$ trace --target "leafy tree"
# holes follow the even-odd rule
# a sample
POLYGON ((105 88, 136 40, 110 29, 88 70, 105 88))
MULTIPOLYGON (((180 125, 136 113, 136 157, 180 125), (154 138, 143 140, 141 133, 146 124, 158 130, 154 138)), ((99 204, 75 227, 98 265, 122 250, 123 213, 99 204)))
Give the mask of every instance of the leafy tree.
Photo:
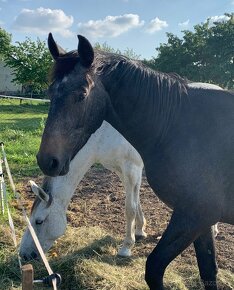
POLYGON ((115 49, 110 46, 105 42, 102 44, 101 44, 97 42, 94 46, 95 49, 101 50, 107 52, 113 53, 120 54, 124 55, 132 59, 136 59, 136 60, 140 59, 140 55, 137 55, 134 51, 132 51, 134 50, 129 48, 125 49, 122 53, 121 50, 117 49, 115 49))
POLYGON ((183 35, 182 39, 170 33, 167 33, 168 40, 166 44, 162 44, 156 49, 158 52, 158 56, 150 61, 145 61, 145 63, 155 69, 166 72, 175 72, 194 81, 211 82, 227 88, 234 88, 234 14, 226 14, 229 18, 229 20, 212 23, 209 18, 205 23, 194 26, 194 31, 183 31, 183 35))
POLYGON ((9 51, 11 43, 11 35, 4 30, 5 29, 0 28, 0 59, 3 59, 4 55, 6 55, 9 51))
POLYGON ((35 93, 39 93, 43 91, 48 85, 47 75, 50 67, 52 63, 52 59, 50 54, 46 46, 45 42, 40 41, 39 39, 35 42, 29 38, 25 38, 27 39, 23 42, 16 42, 17 45, 11 46, 8 52, 4 57, 6 64, 13 69, 14 73, 14 78, 13 80, 15 83, 22 84, 27 92, 35 93))

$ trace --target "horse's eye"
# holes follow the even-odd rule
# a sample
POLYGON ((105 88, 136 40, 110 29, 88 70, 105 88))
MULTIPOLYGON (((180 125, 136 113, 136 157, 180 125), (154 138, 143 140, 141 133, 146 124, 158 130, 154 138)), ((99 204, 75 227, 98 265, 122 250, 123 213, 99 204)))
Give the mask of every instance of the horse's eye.
POLYGON ((87 95, 87 92, 86 91, 82 91, 79 95, 79 101, 83 100, 83 98, 84 100, 87 95))
POLYGON ((38 219, 35 221, 36 225, 40 225, 43 224, 44 221, 42 219, 38 219))
POLYGON ((82 101, 83 100, 87 97, 88 93, 86 89, 82 89, 81 91, 76 93, 76 98, 78 101, 82 101))

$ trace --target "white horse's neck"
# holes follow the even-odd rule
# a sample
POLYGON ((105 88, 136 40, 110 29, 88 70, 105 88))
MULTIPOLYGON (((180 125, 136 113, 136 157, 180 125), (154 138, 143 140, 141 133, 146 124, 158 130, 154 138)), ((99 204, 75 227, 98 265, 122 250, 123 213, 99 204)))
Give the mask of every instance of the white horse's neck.
POLYGON ((91 166, 95 163, 100 163, 107 168, 117 173, 121 178, 121 169, 125 160, 131 156, 134 163, 140 168, 144 167, 139 154, 110 124, 104 121, 101 127, 93 134, 91 136, 83 148, 79 151, 70 164, 70 169, 68 174, 64 176, 59 176, 51 179, 51 193, 55 200, 58 200, 66 209, 77 186, 91 166))
POLYGON ((96 161, 96 153, 97 155, 96 145, 99 141, 100 137, 100 134, 97 130, 90 138, 86 144, 73 159, 70 164, 70 169, 68 173, 64 176, 59 176, 51 179, 51 193, 54 199, 58 200, 59 203, 63 204, 64 207, 67 208, 69 203, 76 188, 86 173, 89 169, 96 161))

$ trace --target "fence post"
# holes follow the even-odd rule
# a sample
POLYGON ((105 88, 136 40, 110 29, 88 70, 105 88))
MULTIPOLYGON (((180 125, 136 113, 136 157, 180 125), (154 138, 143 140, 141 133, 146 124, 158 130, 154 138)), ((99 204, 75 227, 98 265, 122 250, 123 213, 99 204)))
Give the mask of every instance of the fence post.
POLYGON ((34 275, 33 268, 31 264, 27 264, 22 266, 22 290, 33 290, 33 285, 34 275))

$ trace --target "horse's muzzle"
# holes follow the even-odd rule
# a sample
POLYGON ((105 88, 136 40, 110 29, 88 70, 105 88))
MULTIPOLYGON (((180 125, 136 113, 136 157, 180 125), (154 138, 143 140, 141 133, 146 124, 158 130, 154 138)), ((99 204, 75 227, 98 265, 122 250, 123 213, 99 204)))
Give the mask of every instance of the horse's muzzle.
POLYGON ((54 177, 67 174, 69 170, 70 160, 69 158, 64 161, 57 158, 48 154, 41 154, 40 151, 37 155, 37 161, 38 165, 44 174, 48 176, 54 177))

